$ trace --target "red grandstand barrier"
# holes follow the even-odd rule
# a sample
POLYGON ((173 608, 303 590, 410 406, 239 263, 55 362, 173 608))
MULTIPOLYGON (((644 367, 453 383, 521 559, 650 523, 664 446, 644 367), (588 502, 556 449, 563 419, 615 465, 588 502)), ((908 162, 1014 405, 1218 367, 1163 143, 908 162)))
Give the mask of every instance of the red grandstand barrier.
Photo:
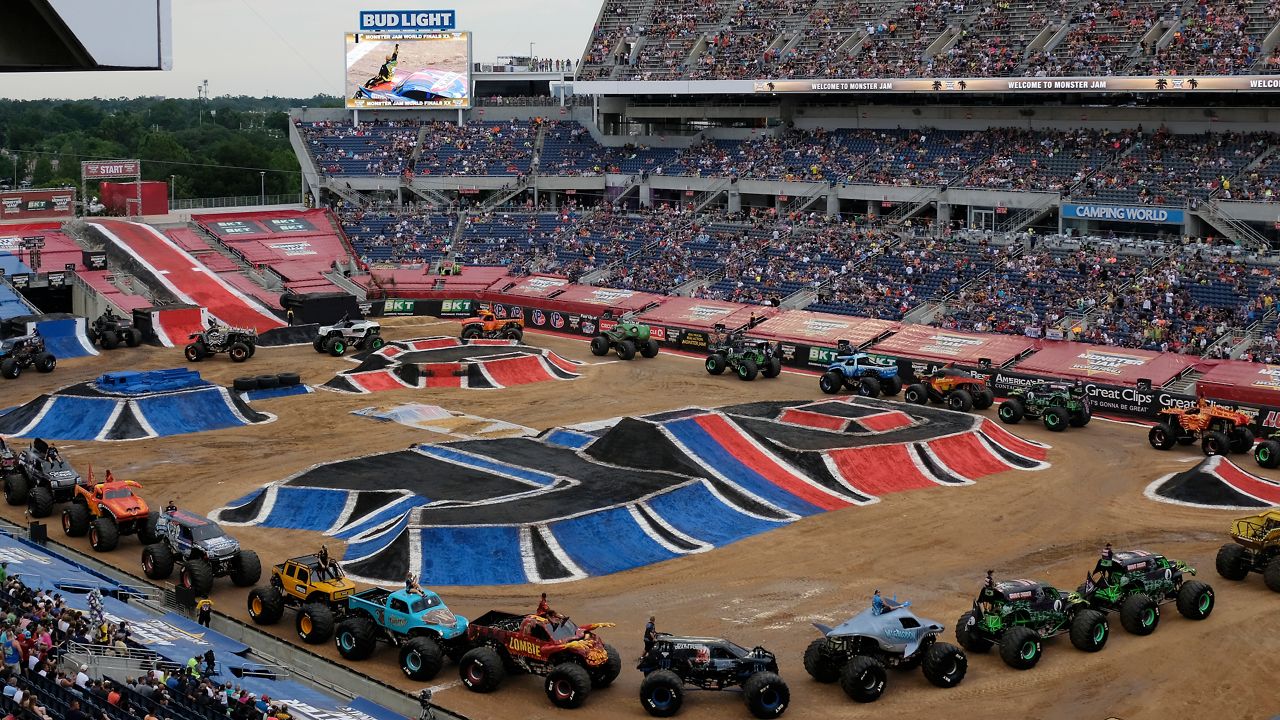
POLYGON ((1159 387, 1173 380, 1194 365, 1193 361, 1182 355, 1134 349, 1098 346, 1084 343, 1046 341, 1040 344, 1035 354, 1017 364, 1015 371, 1048 375, 1060 378, 1077 379, 1121 385, 1133 385, 1140 379, 1149 379, 1154 387, 1159 387))
POLYGON ((1280 366, 1239 361, 1219 361, 1212 366, 1204 376, 1197 381, 1197 393, 1199 397, 1267 406, 1280 406, 1280 366))

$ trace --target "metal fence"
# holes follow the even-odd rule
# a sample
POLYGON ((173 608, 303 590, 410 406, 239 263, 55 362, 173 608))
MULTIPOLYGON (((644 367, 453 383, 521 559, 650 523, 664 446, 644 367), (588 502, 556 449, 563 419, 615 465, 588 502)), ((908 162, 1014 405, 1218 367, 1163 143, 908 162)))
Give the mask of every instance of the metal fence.
POLYGON ((238 207, 272 205, 303 204, 303 196, 300 192, 291 194, 235 196, 223 197, 176 199, 171 205, 170 210, 185 210, 230 207, 238 207))

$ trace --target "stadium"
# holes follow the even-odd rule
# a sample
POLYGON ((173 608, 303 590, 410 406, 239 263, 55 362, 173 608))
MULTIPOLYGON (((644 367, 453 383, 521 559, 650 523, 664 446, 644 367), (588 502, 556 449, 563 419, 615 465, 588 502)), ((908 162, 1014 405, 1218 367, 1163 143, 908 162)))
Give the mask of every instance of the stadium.
MULTIPOLYGON (((161 98, 134 124, 153 123, 146 144, 40 146, 38 133, 7 132, 0 209, 0 598, 5 712, 15 718, 366 720, 673 716, 1146 718, 1280 716, 1266 654, 1280 632, 1280 287, 1280 5, 1268 0, 864 0, 603 0, 575 58, 476 57, 485 18, 472 10, 361 11, 343 27, 345 62, 330 102, 234 114, 202 94, 173 140, 190 143, 184 155, 157 140, 175 105, 161 98), (249 177, 251 189, 223 183, 194 155, 205 132, 225 144, 208 157, 249 177)), ((4 72, 171 70, 168 3, 139 2, 136 38, 92 43, 82 15, 32 0, 9 30, 63 49, 7 58, 4 72)), ((90 121, 125 135, 127 107, 104 100, 90 121)), ((18 101, 2 102, 0 118, 18 119, 18 101)))

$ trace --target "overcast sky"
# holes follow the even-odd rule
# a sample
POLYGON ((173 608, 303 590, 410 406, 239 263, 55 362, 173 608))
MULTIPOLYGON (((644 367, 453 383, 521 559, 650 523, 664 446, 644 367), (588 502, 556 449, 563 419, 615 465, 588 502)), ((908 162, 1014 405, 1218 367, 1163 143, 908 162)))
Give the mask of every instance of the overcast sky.
POLYGON ((0 97, 24 99, 152 96, 195 97, 197 84, 207 78, 211 96, 232 95, 305 97, 320 93, 343 95, 344 32, 357 30, 359 10, 413 10, 456 9, 458 30, 472 30, 474 61, 490 62, 502 55, 527 55, 532 40, 536 57, 580 58, 602 0, 458 0, 454 1, 348 0, 173 0, 173 70, 168 72, 24 73, 0 75, 0 97))

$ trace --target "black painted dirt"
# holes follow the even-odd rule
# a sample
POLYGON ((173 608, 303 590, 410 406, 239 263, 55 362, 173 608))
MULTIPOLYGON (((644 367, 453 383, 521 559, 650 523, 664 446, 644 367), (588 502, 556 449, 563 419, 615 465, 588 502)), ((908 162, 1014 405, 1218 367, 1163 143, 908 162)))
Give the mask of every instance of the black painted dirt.
POLYGON ((1156 493, 1161 496, 1176 501, 1212 506, 1271 507, 1267 503, 1239 492, 1218 477, 1203 470, 1203 466, 1207 461, 1203 461, 1194 468, 1171 476, 1157 488, 1156 493))

